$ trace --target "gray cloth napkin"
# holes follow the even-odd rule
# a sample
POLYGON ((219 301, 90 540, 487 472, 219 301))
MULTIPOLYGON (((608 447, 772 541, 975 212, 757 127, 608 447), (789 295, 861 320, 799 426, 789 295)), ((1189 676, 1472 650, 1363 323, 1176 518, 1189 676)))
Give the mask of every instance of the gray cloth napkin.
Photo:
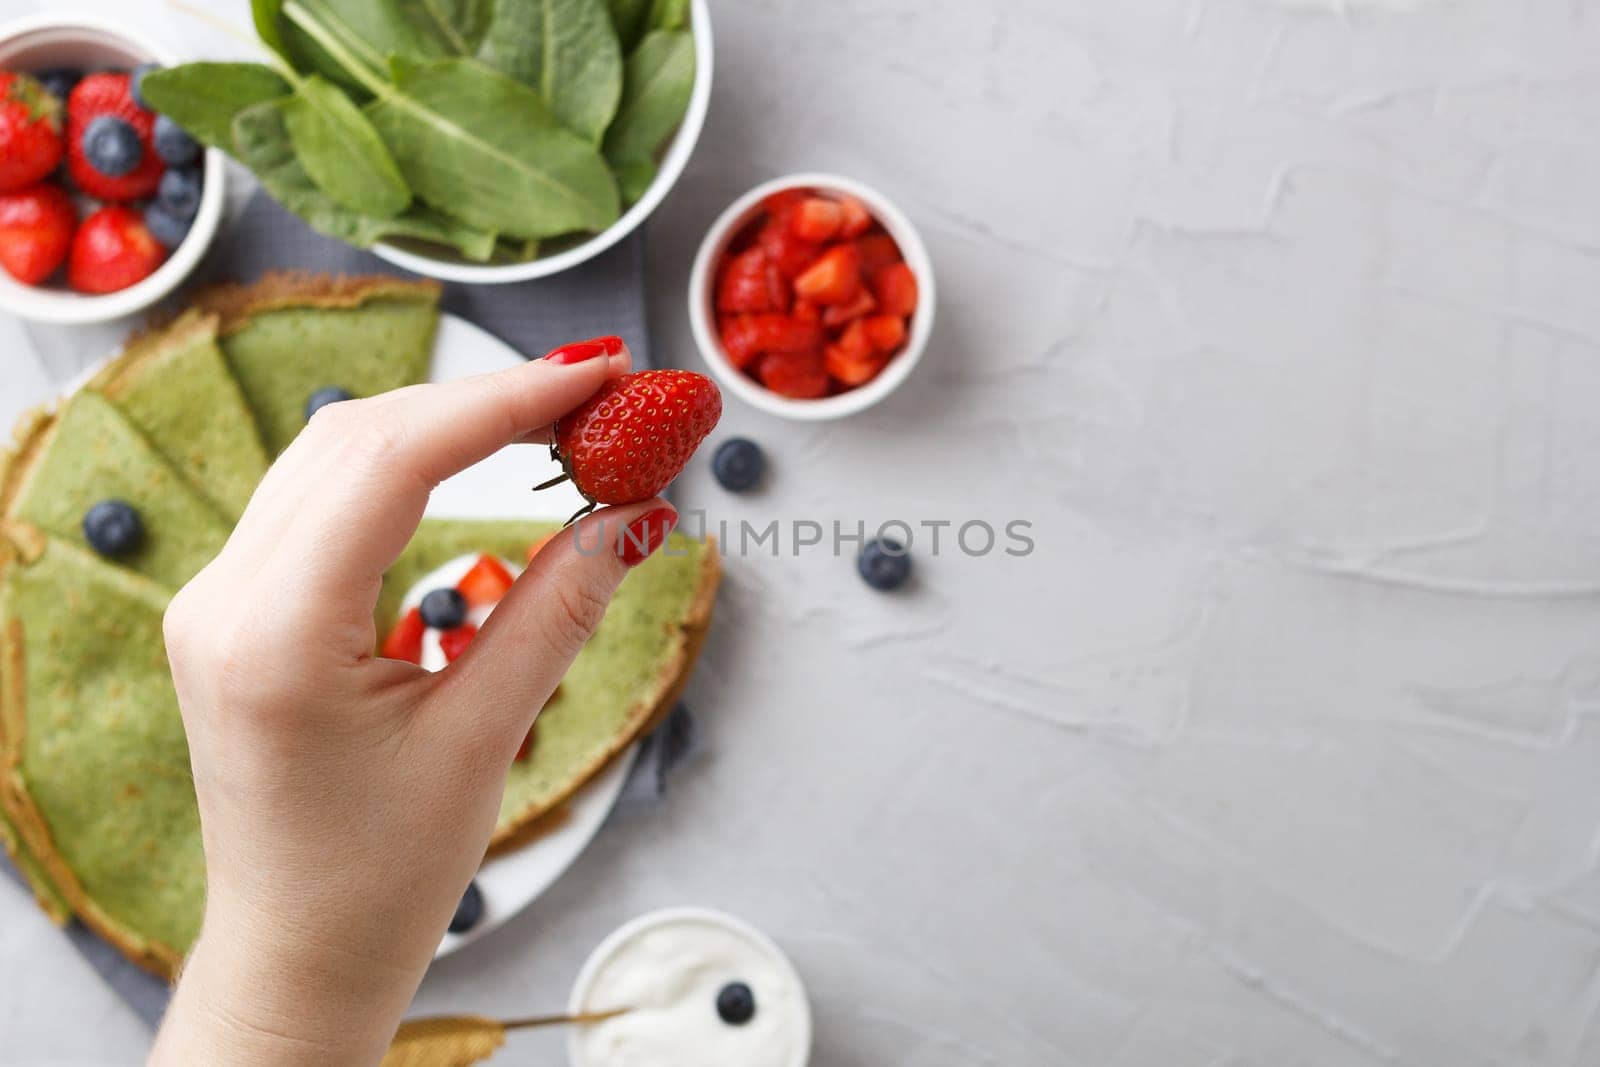
MULTIPOLYGON (((604 334, 621 334, 634 352, 636 368, 652 365, 646 328, 642 236, 637 232, 603 254, 578 267, 546 279, 503 286, 446 286, 443 308, 491 332, 527 356, 540 354, 566 342, 604 334)), ((337 274, 408 274, 374 256, 315 234, 264 194, 256 193, 233 223, 225 228, 197 273, 197 280, 253 280, 267 270, 294 268, 337 274)), ((679 704, 665 723, 645 741, 612 816, 656 803, 665 795, 669 774, 698 748, 695 723, 687 708, 679 704)), ((154 1027, 167 1007, 168 986, 128 962, 120 953, 74 921, 66 930, 71 941, 138 1016, 154 1027)), ((0 870, 15 880, 22 880, 9 864, 0 864, 0 870)))

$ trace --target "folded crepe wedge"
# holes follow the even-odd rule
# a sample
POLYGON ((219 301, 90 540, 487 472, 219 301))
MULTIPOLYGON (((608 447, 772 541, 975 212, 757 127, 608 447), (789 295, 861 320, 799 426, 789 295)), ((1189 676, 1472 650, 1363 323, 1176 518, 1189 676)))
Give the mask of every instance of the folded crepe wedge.
POLYGON ((4 723, 4 750, 0 754, 0 804, 34 870, 36 890, 53 893, 79 918, 136 962, 159 974, 172 976, 198 931, 204 897, 204 861, 187 745, 166 660, 161 623, 170 590, 60 538, 51 537, 32 561, 16 560, 0 574, 0 722, 4 723))
POLYGON ((238 520, 267 467, 267 456, 257 434, 249 431, 253 416, 217 342, 218 316, 190 311, 163 328, 136 338, 92 380, 89 387, 111 399, 162 455, 231 520, 238 520))
POLYGON ((304 427, 306 403, 313 393, 325 387, 339 387, 359 398, 427 380, 438 322, 440 287, 433 282, 413 282, 387 277, 334 278, 294 273, 277 273, 252 284, 215 286, 196 295, 193 306, 200 312, 217 316, 219 343, 256 419, 261 439, 269 455, 278 455, 304 427))
MULTIPOLYGON (((530 757, 512 764, 490 851, 504 851, 538 836, 551 820, 559 819, 568 800, 669 713, 683 691, 706 634, 720 577, 720 561, 714 541, 699 542, 675 533, 666 547, 627 575, 594 637, 581 653, 538 718, 530 757)), ((375 619, 380 637, 393 628, 404 596, 430 572, 463 555, 494 554, 520 564, 531 545, 560 529, 559 523, 499 522, 426 519, 408 548, 386 576, 375 619)))
POLYGON ((56 415, 37 412, 25 417, 17 431, 15 451, 0 462, 0 527, 29 560, 43 551, 45 536, 54 536, 88 548, 81 526, 84 514, 96 503, 109 499, 124 500, 139 513, 145 529, 143 546, 118 563, 175 591, 216 555, 230 534, 231 523, 159 453, 112 401, 92 390, 82 390, 64 401, 56 415))

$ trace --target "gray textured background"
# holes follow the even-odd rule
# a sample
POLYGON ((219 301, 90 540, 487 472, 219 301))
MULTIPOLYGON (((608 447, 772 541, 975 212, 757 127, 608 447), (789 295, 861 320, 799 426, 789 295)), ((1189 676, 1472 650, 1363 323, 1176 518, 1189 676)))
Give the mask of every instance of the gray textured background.
MULTIPOLYGON (((890 191, 924 230, 941 275, 941 321, 925 367, 882 409, 838 426, 787 426, 731 404, 726 425, 764 441, 776 466, 766 494, 730 500, 696 463, 680 498, 721 518, 1032 519, 1040 548, 1027 560, 926 557, 911 596, 877 598, 827 555, 732 560, 719 618, 690 693, 709 746, 665 810, 614 824, 550 894, 497 938, 436 967, 418 1008, 514 1014, 558 1004, 587 949, 628 916, 674 902, 721 906, 757 921, 792 951, 816 1001, 819 1065, 1063 1064, 1169 1067, 1595 1065, 1600 1057, 1600 285, 1600 3, 1497 0, 1138 0, 1132 3, 714 0, 720 79, 702 149, 648 231, 657 357, 692 368, 681 290, 697 238, 725 202, 758 180, 799 168, 847 172, 890 191)), ((133 1063, 147 1036, 11 886, 0 885, 0 1063, 133 1063)), ((72 353, 48 350, 37 369, 15 324, 0 320, 7 411, 49 391, 72 353)), ((135 18, 193 55, 237 48, 151 0, 83 4, 135 18)), ((556 1037, 525 1036, 511 1062, 561 1063, 556 1037)), ((245 23, 243 0, 212 5, 245 23)))

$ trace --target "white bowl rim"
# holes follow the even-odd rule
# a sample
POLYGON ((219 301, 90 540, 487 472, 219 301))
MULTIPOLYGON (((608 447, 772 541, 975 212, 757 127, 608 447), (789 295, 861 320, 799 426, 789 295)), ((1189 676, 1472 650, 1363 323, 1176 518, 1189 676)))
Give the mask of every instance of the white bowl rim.
MULTIPOLYGON (((110 321, 143 311, 166 297, 187 278, 214 241, 225 206, 226 163, 224 154, 214 148, 205 150, 204 185, 200 207, 186 239, 151 276, 130 287, 111 294, 94 295, 25 286, 8 276, 0 280, 0 307, 27 320, 46 324, 83 325, 110 321)), ((173 53, 139 33, 111 20, 84 13, 57 14, 39 13, 0 23, 0 46, 26 34, 55 30, 83 30, 121 39, 133 50, 149 56, 152 61, 171 67, 180 61, 173 53)))
POLYGON ((688 308, 691 330, 699 350, 716 377, 738 397, 762 411, 807 422, 836 419, 867 410, 892 393, 908 378, 922 357, 932 333, 937 303, 936 284, 931 260, 919 232, 904 213, 883 193, 855 179, 825 172, 799 172, 764 181, 734 201, 711 225, 696 254, 688 285, 688 308), (792 399, 775 394, 741 372, 727 358, 713 324, 711 283, 715 266, 733 235, 745 224, 763 200, 773 193, 800 186, 847 194, 862 200, 899 246, 918 283, 918 305, 905 349, 891 360, 882 373, 864 385, 835 396, 814 400, 792 399))
POLYGON ((608 228, 577 245, 550 256, 515 264, 485 265, 439 260, 384 241, 374 245, 370 251, 392 264, 434 279, 470 284, 507 284, 550 276, 579 265, 606 251, 633 232, 664 200, 683 173, 701 135, 709 109, 714 61, 713 34, 707 0, 691 0, 691 20, 696 53, 696 73, 688 109, 662 160, 657 173, 641 198, 608 228))
MULTIPOLYGON (((770 953, 795 984, 800 993, 800 1047, 793 1067, 804 1067, 809 1061, 813 1036, 813 1024, 809 1000, 804 983, 789 957, 770 936, 747 921, 720 910, 697 906, 676 906, 651 911, 626 922, 602 940, 586 959, 575 980, 568 1001, 568 1014, 578 1014, 599 970, 623 943, 652 928, 683 921, 701 922, 722 927, 748 939, 770 953)), ((581 1027, 570 1027, 568 1035, 569 1062, 575 1067, 582 1063, 578 1039, 581 1027)))

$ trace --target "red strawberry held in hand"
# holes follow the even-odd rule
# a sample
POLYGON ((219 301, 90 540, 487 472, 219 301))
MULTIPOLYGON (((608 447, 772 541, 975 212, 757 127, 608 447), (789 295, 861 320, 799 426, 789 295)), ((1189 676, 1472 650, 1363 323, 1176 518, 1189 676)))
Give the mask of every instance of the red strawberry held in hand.
POLYGON ((68 283, 74 290, 89 294, 105 294, 128 288, 152 274, 167 257, 166 249, 152 236, 139 215, 125 206, 111 206, 99 209, 82 223, 73 241, 68 264, 68 283))
POLYGON ((537 488, 546 488, 569 478, 590 503, 574 519, 601 505, 631 504, 654 497, 677 477, 700 444, 721 419, 722 397, 715 383, 701 374, 678 370, 651 370, 631 373, 608 381, 594 396, 556 423, 552 455, 561 461, 566 474, 537 488))
POLYGON ((17 192, 42 180, 52 173, 60 163, 64 152, 61 109, 58 101, 40 82, 28 75, 0 71, 0 193, 17 192))
POLYGON ((53 274, 66 258, 72 243, 77 220, 75 207, 65 191, 54 185, 38 185, 29 189, 0 196, 0 265, 17 280, 29 285, 37 285, 53 274))
MULTIPOLYGON (((67 154, 70 177, 83 192, 98 199, 115 202, 135 200, 154 195, 166 166, 155 150, 153 140, 154 114, 138 105, 132 97, 129 74, 102 72, 85 76, 70 93, 67 110, 67 154), (137 144, 128 141, 116 155, 118 174, 105 171, 108 161, 84 141, 100 118, 123 124, 136 136, 137 144)), ((105 123, 94 132, 100 151, 119 144, 120 138, 106 135, 105 123)))

